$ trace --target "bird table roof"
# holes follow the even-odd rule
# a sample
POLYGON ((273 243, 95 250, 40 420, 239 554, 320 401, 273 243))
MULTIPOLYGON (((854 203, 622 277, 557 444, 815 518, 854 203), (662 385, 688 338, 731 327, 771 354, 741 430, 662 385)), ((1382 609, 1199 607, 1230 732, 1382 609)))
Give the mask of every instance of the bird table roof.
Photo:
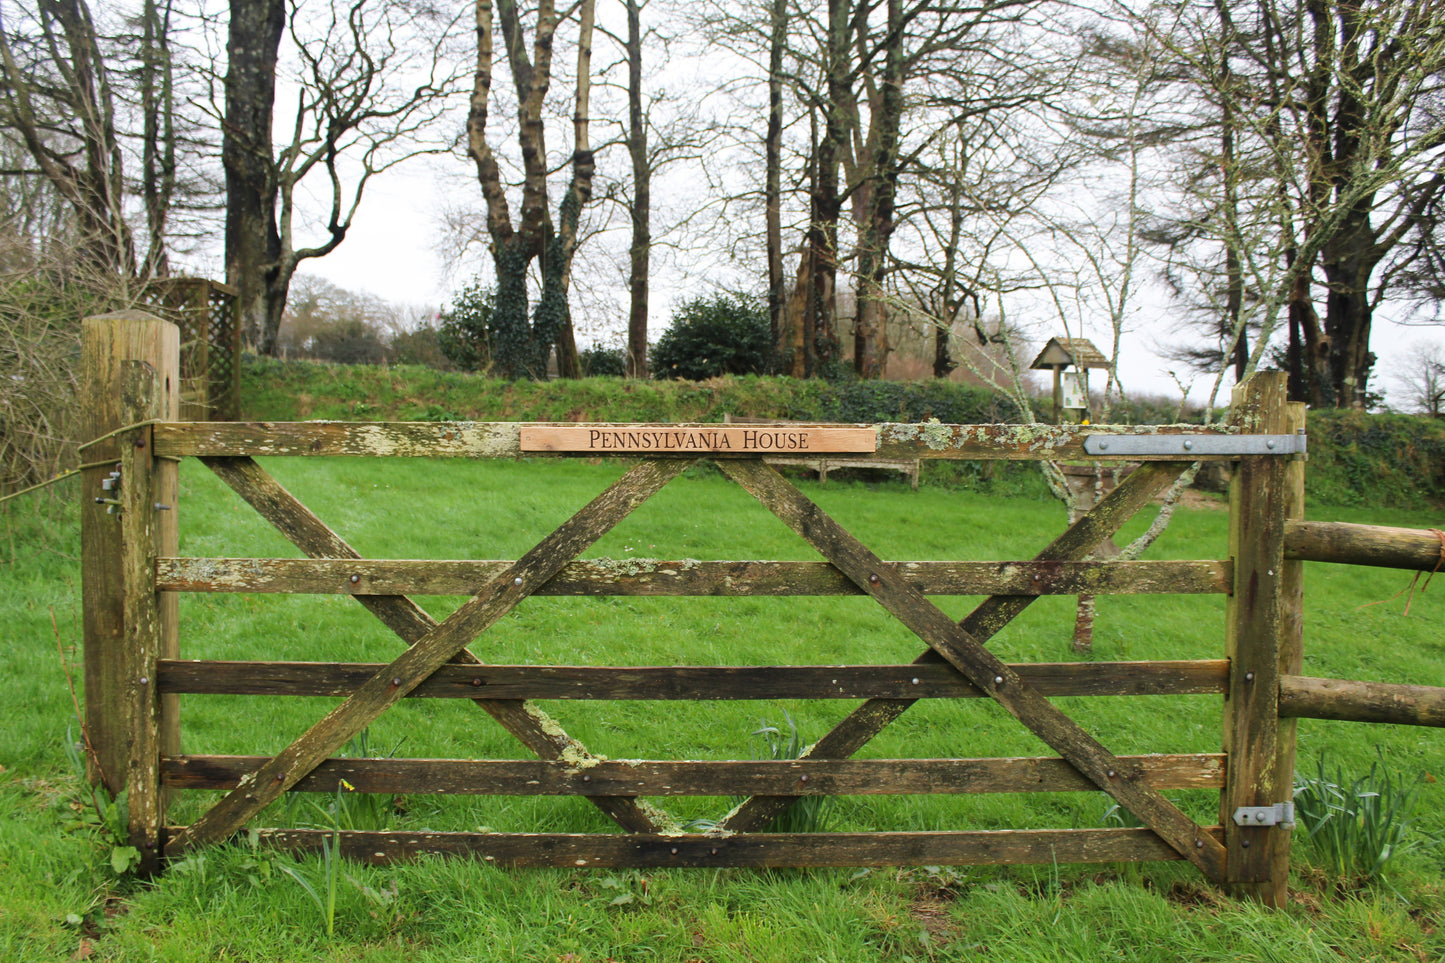
POLYGON ((1031 369, 1047 370, 1070 365, 1081 368, 1112 368, 1111 363, 1093 343, 1084 338, 1051 338, 1031 365, 1031 369))

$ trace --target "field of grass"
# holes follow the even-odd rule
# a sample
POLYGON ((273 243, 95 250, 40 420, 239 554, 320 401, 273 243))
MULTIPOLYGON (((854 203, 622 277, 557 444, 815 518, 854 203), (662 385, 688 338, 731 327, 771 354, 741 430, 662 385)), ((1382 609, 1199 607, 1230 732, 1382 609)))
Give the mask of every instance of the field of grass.
MULTIPOLYGON (((72 514, 44 514, 22 499, 0 507, 0 872, 0 961, 19 960, 945 960, 1417 960, 1444 956, 1445 788, 1445 737, 1439 730, 1310 721, 1300 723, 1300 769, 1313 773, 1317 757, 1361 774, 1377 759, 1407 778, 1424 775, 1409 846, 1392 865, 1388 885, 1340 890, 1295 847, 1295 902, 1275 913, 1221 895, 1187 865, 796 871, 502 871, 463 861, 431 860, 386 868, 342 866, 333 933, 294 873, 319 882, 321 861, 257 852, 243 842, 190 857, 150 883, 116 875, 65 745, 78 737, 65 667, 78 672, 79 610, 78 536, 72 514)), ((911 661, 924 645, 867 599, 535 599, 529 600, 471 647, 486 662, 597 664, 782 664, 911 661)), ((607 485, 622 468, 583 461, 390 461, 274 459, 266 467, 367 557, 515 558, 607 485)), ((889 484, 803 482, 802 489, 884 558, 1027 559, 1063 527, 1056 503, 889 484)), ((1395 595, 1410 579, 1401 572, 1309 565, 1306 574, 1306 674, 1445 685, 1445 607, 1438 587, 1416 596, 1408 619, 1395 595)), ((397 652, 395 638, 348 597, 183 596, 183 657, 387 661, 397 652)), ((594 751, 616 758, 752 758, 760 722, 794 718, 806 741, 823 734, 852 704, 848 703, 548 703, 545 708, 594 751)), ((615 557, 813 559, 812 550, 713 469, 692 468, 586 554, 615 557)), ((1109 801, 1098 792, 1048 795, 842 798, 830 814, 828 829, 1044 828, 1103 825, 1109 801)), ((1215 597, 1100 598, 1094 659, 1217 658, 1222 653, 1223 601, 1215 597)), ((413 796, 351 815, 396 829, 594 832, 609 826, 583 799, 413 796)), ((1221 744, 1217 697, 1064 700, 1066 708, 1116 752, 1210 752, 1221 744)), ((1047 751, 991 704, 941 701, 916 705, 862 753, 874 757, 1034 755, 1047 751)), ((190 696, 183 699, 183 743, 190 752, 262 752, 280 749, 333 704, 328 700, 190 696)), ((471 704, 411 699, 384 715, 368 732, 372 750, 416 757, 523 758, 526 751, 471 704)), ((293 548, 201 466, 182 466, 182 554, 294 557, 293 548)), ((1071 655, 1072 599, 1041 599, 990 645, 1008 661, 1066 661, 1071 655)), ((1225 512, 1183 510, 1149 558, 1224 557, 1225 512)), ((1314 518, 1440 528, 1439 518, 1378 508, 1311 512, 1314 518)), ((666 800, 680 819, 719 817, 728 799, 666 800)), ((1171 793, 1192 816, 1214 822, 1217 793, 1171 793)), ((320 822, 305 804, 266 812, 262 824, 320 822)), ((175 820, 190 820, 206 800, 183 796, 171 807, 175 820)), ((440 618, 461 600, 427 597, 418 601, 440 618)), ((944 609, 959 617, 977 600, 945 599, 944 609)))

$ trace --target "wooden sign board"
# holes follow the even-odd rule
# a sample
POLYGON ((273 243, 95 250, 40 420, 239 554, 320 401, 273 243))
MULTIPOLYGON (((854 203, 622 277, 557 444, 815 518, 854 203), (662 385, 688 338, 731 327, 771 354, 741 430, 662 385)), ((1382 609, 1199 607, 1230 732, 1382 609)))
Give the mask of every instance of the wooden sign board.
POLYGON ((810 427, 790 425, 716 426, 619 425, 549 426, 525 426, 520 429, 520 449, 525 452, 566 452, 604 454, 685 455, 711 455, 812 456, 835 453, 872 453, 876 451, 877 437, 873 428, 839 427, 810 427))

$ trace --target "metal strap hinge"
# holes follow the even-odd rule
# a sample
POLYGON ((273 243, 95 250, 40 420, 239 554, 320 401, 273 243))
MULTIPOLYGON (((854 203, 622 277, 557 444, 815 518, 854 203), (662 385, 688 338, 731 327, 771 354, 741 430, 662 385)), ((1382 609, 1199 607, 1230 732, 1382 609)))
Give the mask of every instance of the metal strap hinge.
POLYGON ((1285 802, 1267 806, 1251 806, 1237 808, 1233 815, 1233 821, 1239 826, 1269 827, 1278 826, 1289 830, 1295 826, 1295 808, 1293 802, 1285 802))
POLYGON ((1083 438, 1083 450, 1090 455, 1140 456, 1153 455, 1194 457, 1215 456, 1280 455, 1305 454, 1307 440, 1304 432, 1293 434, 1200 434, 1088 435, 1083 438))

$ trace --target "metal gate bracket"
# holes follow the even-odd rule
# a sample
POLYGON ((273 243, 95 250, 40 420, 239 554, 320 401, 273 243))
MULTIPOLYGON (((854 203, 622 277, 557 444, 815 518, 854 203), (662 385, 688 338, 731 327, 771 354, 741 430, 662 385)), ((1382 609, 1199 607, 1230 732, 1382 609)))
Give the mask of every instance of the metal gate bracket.
POLYGON ((1295 808, 1293 802, 1285 802, 1263 807, 1240 807, 1233 813, 1233 820, 1237 826, 1269 827, 1278 826, 1288 830, 1295 826, 1295 808))
POLYGON ((1185 457, 1268 455, 1292 455, 1306 453, 1306 437, 1302 432, 1297 434, 1209 434, 1089 435, 1082 438, 1084 451, 1091 455, 1144 456, 1180 456, 1185 457))

